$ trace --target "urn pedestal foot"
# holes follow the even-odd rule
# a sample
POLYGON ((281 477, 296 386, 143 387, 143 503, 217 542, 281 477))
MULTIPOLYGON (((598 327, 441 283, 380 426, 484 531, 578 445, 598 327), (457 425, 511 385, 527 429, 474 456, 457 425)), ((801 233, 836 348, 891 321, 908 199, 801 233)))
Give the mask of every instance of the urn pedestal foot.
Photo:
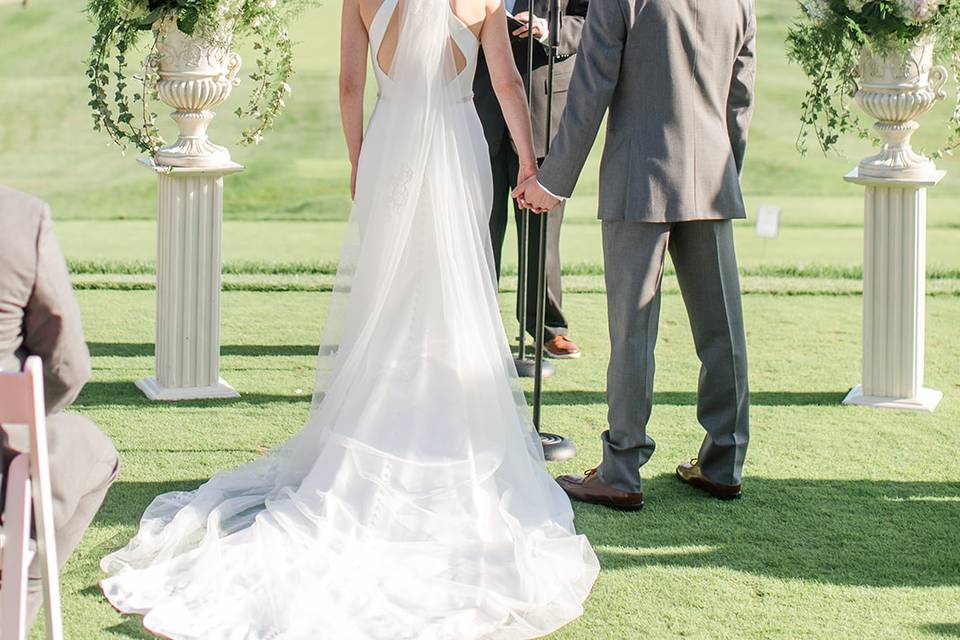
POLYGON ((943 396, 942 392, 926 388, 922 388, 915 398, 907 398, 885 397, 864 395, 863 385, 856 385, 843 400, 843 404, 876 408, 922 411, 932 412, 936 409, 943 396))
POLYGON ((240 171, 244 168, 234 163, 208 168, 180 168, 159 166, 148 160, 140 160, 143 164, 155 171, 158 179, 158 230, 156 308, 156 354, 155 375, 136 382, 137 386, 150 400, 177 400, 238 397, 238 393, 220 375, 221 232, 223 205, 223 177, 240 171))
POLYGON ((926 228, 927 188, 939 184, 946 172, 934 171, 921 178, 879 178, 862 175, 858 169, 845 176, 845 181, 865 186, 865 201, 863 307, 862 382, 848 394, 842 403, 869 407, 933 411, 942 397, 942 393, 924 387, 926 228))
POLYGON ((236 398, 241 396, 227 381, 220 377, 216 385, 201 387, 167 388, 160 384, 156 376, 152 376, 136 381, 135 384, 148 399, 155 401, 176 401, 200 399, 213 399, 236 398))

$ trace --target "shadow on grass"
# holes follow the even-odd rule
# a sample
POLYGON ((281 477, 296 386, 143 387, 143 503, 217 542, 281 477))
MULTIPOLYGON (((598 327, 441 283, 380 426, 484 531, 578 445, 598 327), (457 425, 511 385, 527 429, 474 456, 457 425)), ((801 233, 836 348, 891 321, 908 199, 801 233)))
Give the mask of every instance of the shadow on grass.
POLYGON ((87 384, 73 406, 79 408, 102 406, 135 406, 164 408, 172 406, 179 407, 191 407, 215 409, 219 407, 234 405, 262 405, 276 403, 310 403, 311 393, 297 394, 242 393, 241 397, 235 398, 178 401, 174 402, 156 402, 148 400, 134 384, 133 380, 129 381, 92 381, 87 384))
POLYGON ((933 623, 920 626, 920 630, 930 634, 951 637, 960 637, 960 623, 933 623))
MULTIPOLYGON (((311 402, 311 394, 276 394, 243 392, 240 398, 214 399, 157 403, 147 400, 131 381, 93 381, 87 384, 75 404, 77 408, 100 406, 122 406, 137 405, 147 407, 164 407, 169 406, 207 408, 235 405, 262 405, 276 403, 311 402)), ((751 402, 753 406, 839 406, 845 394, 831 391, 815 392, 769 391, 751 392, 751 402)), ((606 404, 606 395, 604 391, 548 391, 543 391, 543 404, 550 406, 572 406, 606 404)), ((669 406, 696 406, 696 392, 667 391, 655 393, 654 404, 669 406)))
POLYGON ((784 579, 797 579, 845 585, 926 587, 960 585, 960 552, 955 543, 956 530, 960 529, 960 483, 746 478, 743 500, 726 503, 714 500, 682 484, 671 475, 662 475, 646 481, 647 509, 635 515, 626 515, 590 505, 577 505, 577 528, 593 542, 605 570, 641 566, 715 567, 784 579))
MULTIPOLYGON (((829 391, 803 392, 786 391, 752 391, 750 403, 754 406, 839 406, 847 392, 829 391)), ((545 390, 543 394, 543 404, 548 405, 590 405, 606 403, 606 391, 555 391, 545 390)), ((674 391, 655 392, 654 404, 673 406, 697 406, 697 396, 696 392, 674 391)))
POLYGON ((150 633, 142 626, 142 616, 130 616, 126 618, 120 623, 105 629, 107 633, 127 638, 144 639, 154 639, 158 637, 150 633))
MULTIPOLYGON (((159 494, 172 492, 193 491, 206 481, 206 479, 196 479, 172 481, 149 482, 127 481, 123 480, 121 470, 121 478, 111 487, 95 521, 96 525, 128 525, 132 527, 138 523, 143 512, 153 499, 159 494)), ((109 540, 104 543, 104 554, 127 543, 130 531, 119 534, 115 545, 113 540, 109 540)))
MULTIPOLYGON (((316 356, 318 352, 318 345, 221 345, 221 356, 249 356, 253 357, 268 356, 274 357, 281 356, 316 356)), ((87 344, 92 357, 153 357, 155 353, 155 347, 153 343, 125 343, 103 342, 92 342, 87 344)))
MULTIPOLYGON (((730 569, 755 575, 845 585, 927 587, 960 585, 960 550, 955 543, 956 530, 960 529, 960 483, 747 478, 743 500, 727 503, 714 500, 678 482, 673 476, 663 475, 646 481, 647 509, 636 514, 626 514, 599 507, 577 504, 577 529, 592 541, 605 571, 650 566, 665 566, 730 569)), ((96 522, 108 526, 126 525, 125 530, 101 545, 97 553, 104 555, 126 543, 147 504, 159 493, 194 490, 204 479, 159 482, 119 481, 112 488, 96 522)), ((931 633, 960 635, 960 624, 928 624, 931 633)))

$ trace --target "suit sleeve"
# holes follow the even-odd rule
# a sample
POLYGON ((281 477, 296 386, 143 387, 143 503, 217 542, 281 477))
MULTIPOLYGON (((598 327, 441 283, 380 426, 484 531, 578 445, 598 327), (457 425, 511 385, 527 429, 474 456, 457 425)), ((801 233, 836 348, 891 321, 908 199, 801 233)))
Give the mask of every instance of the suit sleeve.
POLYGON ((748 131, 754 108, 756 69, 756 40, 757 30, 755 10, 751 1, 744 42, 734 63, 727 105, 727 126, 733 154, 738 172, 742 173, 747 143, 748 131))
POLYGON ((587 0, 568 0, 562 15, 562 20, 558 45, 558 55, 562 58, 566 58, 576 54, 580 42, 589 4, 587 0))
POLYGON ((49 209, 45 209, 37 240, 37 264, 34 288, 25 310, 23 350, 29 355, 38 355, 43 359, 46 406, 48 414, 57 413, 73 402, 90 376, 90 364, 89 355, 82 331, 79 308, 71 286, 65 260, 53 231, 49 209))
POLYGON ((621 0, 600 0, 590 4, 577 54, 577 60, 570 84, 567 105, 551 149, 540 170, 539 181, 547 189, 558 196, 567 197, 571 195, 597 135, 601 123, 619 81, 620 67, 627 35, 627 20, 621 0))

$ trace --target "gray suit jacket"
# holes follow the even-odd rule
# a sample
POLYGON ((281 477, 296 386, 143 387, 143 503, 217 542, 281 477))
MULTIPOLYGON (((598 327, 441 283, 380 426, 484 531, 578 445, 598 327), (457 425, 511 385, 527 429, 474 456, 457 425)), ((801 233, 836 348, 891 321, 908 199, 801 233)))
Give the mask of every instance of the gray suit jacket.
POLYGON ((561 196, 571 196, 608 106, 609 116, 600 173, 599 218, 651 222, 741 218, 746 216, 739 182, 754 99, 756 22, 754 0, 605 0, 591 3, 569 91, 567 107, 552 149, 541 169, 540 181, 549 191, 561 196))
POLYGON ((43 359, 46 403, 48 415, 58 412, 74 400, 90 376, 89 355, 82 332, 79 309, 71 287, 65 260, 54 235, 49 207, 35 198, 8 188, 0 187, 0 369, 18 371, 27 355, 38 355, 43 359))

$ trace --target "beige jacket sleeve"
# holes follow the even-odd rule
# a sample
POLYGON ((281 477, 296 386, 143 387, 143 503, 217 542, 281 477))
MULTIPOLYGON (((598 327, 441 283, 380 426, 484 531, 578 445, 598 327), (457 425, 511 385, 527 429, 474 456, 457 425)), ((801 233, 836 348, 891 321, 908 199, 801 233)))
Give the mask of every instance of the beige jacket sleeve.
POLYGON ((46 402, 48 415, 60 411, 74 401, 91 375, 89 354, 82 332, 80 311, 70 283, 66 262, 54 233, 49 208, 45 208, 36 242, 37 265, 34 287, 25 309, 23 355, 38 355, 43 359, 46 402))

